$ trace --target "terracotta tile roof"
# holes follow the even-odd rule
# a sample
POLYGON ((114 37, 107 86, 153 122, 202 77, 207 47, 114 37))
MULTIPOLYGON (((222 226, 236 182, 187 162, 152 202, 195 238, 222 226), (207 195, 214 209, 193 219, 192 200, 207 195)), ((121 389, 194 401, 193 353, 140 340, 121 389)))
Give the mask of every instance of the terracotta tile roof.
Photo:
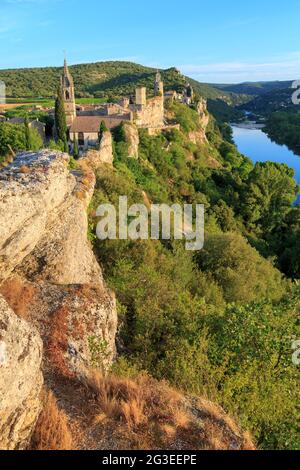
POLYGON ((108 129, 112 129, 119 125, 124 119, 120 117, 117 118, 104 116, 77 116, 74 120, 70 128, 70 132, 81 132, 86 133, 88 132, 97 133, 99 130, 101 122, 104 121, 108 129))

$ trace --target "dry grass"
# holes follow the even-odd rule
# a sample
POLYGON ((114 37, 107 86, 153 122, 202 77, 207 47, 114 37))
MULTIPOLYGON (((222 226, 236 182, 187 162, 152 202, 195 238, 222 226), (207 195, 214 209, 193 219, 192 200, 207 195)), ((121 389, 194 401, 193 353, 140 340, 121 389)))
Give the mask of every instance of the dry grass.
POLYGON ((23 281, 19 278, 15 277, 16 278, 11 278, 3 283, 0 288, 0 293, 5 299, 14 312, 20 317, 28 320, 29 314, 29 309, 32 304, 36 298, 36 291, 34 287, 30 284, 23 281))
POLYGON ((207 449, 226 450, 230 449, 253 450, 254 446, 250 437, 243 433, 233 420, 227 416, 221 408, 205 400, 187 399, 163 382, 159 382, 148 376, 140 375, 134 380, 110 375, 105 377, 98 372, 93 371, 86 384, 92 392, 96 402, 94 424, 103 428, 107 427, 117 434, 113 437, 120 443, 120 449, 128 448, 137 449, 207 449))
POLYGON ((68 343, 67 334, 69 326, 69 315, 70 313, 68 309, 65 305, 61 305, 54 313, 51 318, 49 340, 47 346, 47 353, 52 365, 65 377, 72 378, 74 375, 69 369, 66 362, 65 357, 68 347, 68 343))
POLYGON ((88 387, 92 389, 97 403, 98 410, 94 422, 101 425, 106 421, 117 423, 119 431, 136 445, 137 439, 142 448, 154 448, 161 445, 166 448, 179 432, 190 428, 191 422, 190 416, 184 408, 182 396, 170 388, 163 382, 158 382, 147 376, 142 375, 134 380, 116 377, 111 375, 106 377, 97 372, 93 372, 87 382, 88 387))
POLYGON ((67 417, 64 411, 60 410, 57 405, 57 402, 52 392, 45 392, 43 394, 44 407, 39 417, 32 439, 31 448, 34 450, 72 450, 72 438, 67 417))

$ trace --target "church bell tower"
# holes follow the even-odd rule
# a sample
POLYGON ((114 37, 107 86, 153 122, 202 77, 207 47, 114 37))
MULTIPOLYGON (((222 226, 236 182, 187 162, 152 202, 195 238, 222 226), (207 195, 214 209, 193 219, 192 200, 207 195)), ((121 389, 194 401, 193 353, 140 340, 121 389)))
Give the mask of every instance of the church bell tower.
POLYGON ((64 102, 64 106, 65 110, 67 124, 69 127, 72 123, 76 116, 75 92, 74 86, 74 82, 69 70, 66 59, 65 58, 64 65, 64 69, 63 74, 61 78, 61 84, 64 102))

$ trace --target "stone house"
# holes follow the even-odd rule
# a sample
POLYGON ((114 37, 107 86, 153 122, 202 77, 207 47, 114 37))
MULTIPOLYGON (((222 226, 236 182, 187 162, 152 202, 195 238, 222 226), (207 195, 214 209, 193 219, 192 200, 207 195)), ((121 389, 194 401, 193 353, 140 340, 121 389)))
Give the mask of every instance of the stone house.
POLYGON ((69 129, 69 141, 72 146, 74 142, 74 136, 77 141, 80 150, 86 150, 89 148, 97 147, 99 143, 100 132, 100 126, 103 121, 109 130, 113 129, 122 123, 123 119, 119 117, 95 116, 97 115, 87 116, 77 116, 73 121, 69 129))

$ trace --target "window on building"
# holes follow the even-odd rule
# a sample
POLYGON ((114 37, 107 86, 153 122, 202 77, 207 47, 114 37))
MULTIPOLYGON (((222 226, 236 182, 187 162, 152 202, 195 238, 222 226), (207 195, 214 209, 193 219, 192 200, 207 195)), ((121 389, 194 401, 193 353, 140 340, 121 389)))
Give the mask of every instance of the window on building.
POLYGON ((84 146, 84 133, 80 132, 78 134, 78 145, 83 146, 84 146))
POLYGON ((69 100, 70 98, 70 94, 68 90, 67 90, 65 94, 66 99, 69 100))

